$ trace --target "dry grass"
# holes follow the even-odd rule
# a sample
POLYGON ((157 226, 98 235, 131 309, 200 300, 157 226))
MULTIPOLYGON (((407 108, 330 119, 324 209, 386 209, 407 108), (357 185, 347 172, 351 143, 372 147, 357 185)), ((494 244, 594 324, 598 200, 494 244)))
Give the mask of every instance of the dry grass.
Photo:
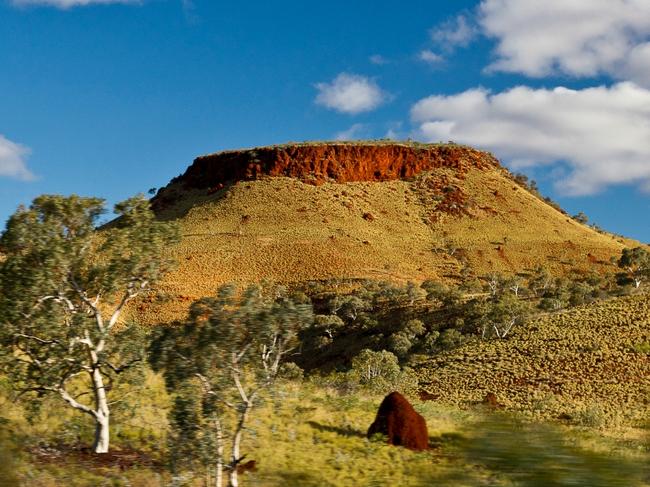
POLYGON ((562 313, 544 316, 515 331, 510 339, 478 342, 424 361, 419 367, 420 382, 431 393, 443 401, 458 404, 479 403, 488 392, 496 393, 499 401, 505 408, 545 418, 563 418, 575 424, 602 427, 625 434, 626 428, 642 425, 650 413, 650 356, 638 346, 650 340, 650 298, 647 294, 579 307, 562 313))
MULTIPOLYGON (((383 396, 361 391, 352 395, 344 395, 306 383, 284 383, 274 397, 259 409, 255 410, 245 436, 243 453, 257 462, 257 471, 243 475, 242 485, 273 486, 296 486, 423 485, 465 486, 488 485, 500 486, 523 485, 515 483, 516 475, 482 465, 487 458, 465 456, 468 448, 485 446, 486 438, 493 439, 493 433, 507 433, 506 441, 497 441, 495 448, 491 447, 489 459, 508 459, 511 441, 533 442, 537 449, 523 452, 515 463, 521 471, 534 470, 533 463, 554 454, 560 445, 570 445, 586 452, 599 452, 608 462, 609 476, 623 479, 614 485, 636 486, 647 484, 625 483, 626 470, 614 462, 619 458, 638 464, 648 461, 639 440, 617 443, 591 428, 559 427, 555 441, 547 444, 537 436, 528 437, 525 429, 506 427, 505 418, 482 407, 460 407, 439 402, 423 402, 411 397, 415 408, 426 418, 432 450, 418 453, 366 439, 365 433, 383 396)), ((160 468, 141 466, 88 465, 89 458, 78 455, 69 455, 58 463, 24 464, 18 473, 31 485, 70 486, 101 485, 150 486, 171 485, 171 475, 160 468)), ((194 487, 204 486, 203 471, 185 472, 179 485, 194 487)), ((578 454, 565 474, 568 478, 585 472, 584 457, 578 454)), ((559 457, 564 451, 558 453, 556 468, 568 459, 559 457)), ((162 441, 158 449, 165 449, 162 441)))
POLYGON ((155 302, 139 303, 138 319, 151 324, 182 318, 189 302, 212 293, 223 282, 252 282, 264 279, 284 283, 337 278, 369 278, 398 281, 433 279, 457 279, 465 259, 478 275, 492 271, 524 272, 543 264, 559 275, 572 269, 605 272, 614 270, 608 259, 630 243, 599 233, 570 219, 512 182, 502 170, 472 170, 460 179, 447 168, 421 174, 412 180, 312 185, 288 178, 271 178, 242 182, 211 195, 199 190, 189 192, 174 188, 183 195, 173 207, 164 211, 161 217, 180 221, 183 235, 182 243, 168 251, 179 263, 177 270, 169 275, 161 287, 164 295, 155 302), (436 210, 444 194, 426 188, 426 182, 444 181, 456 187, 466 200, 464 216, 436 210), (451 244, 460 250, 451 253, 447 249, 451 244))

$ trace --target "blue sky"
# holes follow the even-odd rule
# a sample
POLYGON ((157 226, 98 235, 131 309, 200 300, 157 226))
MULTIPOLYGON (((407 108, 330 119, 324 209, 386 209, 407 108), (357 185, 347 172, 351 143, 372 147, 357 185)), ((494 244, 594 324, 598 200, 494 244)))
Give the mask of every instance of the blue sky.
POLYGON ((195 156, 224 149, 315 139, 394 137, 428 141, 454 140, 490 150, 505 163, 536 178, 544 191, 571 212, 585 211, 592 221, 609 230, 650 242, 650 2, 646 0, 561 0, 406 1, 398 5, 389 1, 324 2, 280 1, 218 2, 205 0, 0 0, 0 217, 3 221, 21 204, 42 193, 73 193, 105 197, 110 203, 164 184, 185 169, 195 156))

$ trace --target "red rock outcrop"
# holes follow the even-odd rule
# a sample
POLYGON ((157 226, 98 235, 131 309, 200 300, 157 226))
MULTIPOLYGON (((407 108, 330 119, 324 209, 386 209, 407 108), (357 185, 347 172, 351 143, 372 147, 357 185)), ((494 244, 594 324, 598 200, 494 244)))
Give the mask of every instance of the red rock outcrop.
POLYGON ((466 147, 453 145, 418 145, 382 143, 374 144, 324 143, 264 147, 247 150, 227 151, 198 157, 183 175, 176 178, 171 182, 180 182, 187 188, 215 188, 222 184, 268 176, 283 176, 296 178, 316 184, 325 182, 380 181, 412 177, 422 171, 445 167, 452 168, 461 174, 471 168, 485 168, 497 166, 498 162, 486 153, 466 147))
POLYGON ((414 409, 405 397, 397 392, 392 392, 384 398, 379 408, 378 412, 374 421, 369 428, 367 434, 369 438, 375 434, 380 433, 387 436, 389 444, 405 447, 412 450, 420 451, 428 448, 428 432, 425 419, 418 413, 414 409))

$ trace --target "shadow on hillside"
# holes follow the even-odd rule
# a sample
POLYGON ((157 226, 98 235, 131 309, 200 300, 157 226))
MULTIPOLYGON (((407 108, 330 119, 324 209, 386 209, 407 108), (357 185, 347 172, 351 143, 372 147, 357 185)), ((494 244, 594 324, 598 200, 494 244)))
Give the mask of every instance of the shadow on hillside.
POLYGON ((307 424, 316 429, 320 431, 332 432, 342 436, 353 437, 366 438, 366 434, 363 432, 351 427, 340 427, 322 424, 315 421, 308 421, 307 424))
POLYGON ((229 191, 237 183, 229 182, 217 188, 191 189, 185 188, 178 184, 171 184, 163 188, 150 200, 152 207, 159 221, 170 221, 185 217, 192 208, 209 203, 213 203, 225 199, 229 191))

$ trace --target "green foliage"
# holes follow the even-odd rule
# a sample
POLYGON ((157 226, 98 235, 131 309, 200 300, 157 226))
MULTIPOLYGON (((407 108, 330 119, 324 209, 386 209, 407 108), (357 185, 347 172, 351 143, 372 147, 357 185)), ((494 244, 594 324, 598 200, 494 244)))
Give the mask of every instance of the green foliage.
POLYGON ((572 219, 581 224, 585 225, 588 223, 589 219, 587 215, 583 212, 580 212, 575 215, 572 216, 572 219))
MULTIPOLYGON (((265 291, 261 286, 250 286, 239 295, 234 285, 220 287, 216 296, 199 300, 191 306, 187 323, 181 326, 162 328, 152 342, 150 349, 150 362, 156 370, 162 370, 168 390, 176 394, 172 416, 172 452, 177 446, 186 450, 182 457, 193 459, 209 471, 213 467, 218 472, 225 463, 224 444, 227 437, 231 442, 229 468, 230 475, 236 475, 236 467, 242 458, 239 451, 242 435, 250 412, 270 391, 280 371, 281 361, 298 343, 298 333, 309 325, 313 319, 311 305, 294 303, 280 288, 265 291)), ((296 375, 299 369, 294 366, 284 370, 296 375)))
POLYGON ((645 247, 638 247, 631 249, 629 248, 623 249, 620 259, 618 261, 618 266, 626 271, 626 274, 622 276, 623 278, 623 284, 625 284, 625 280, 633 283, 636 288, 640 288, 641 284, 650 278, 650 253, 645 247))
POLYGON ((114 205, 119 218, 99 235, 96 231, 97 220, 104 212, 103 200, 96 198, 69 197, 45 195, 36 198, 28 209, 21 207, 9 220, 0 240, 0 245, 6 257, 0 265, 0 350, 0 366, 20 391, 37 393, 31 399, 38 400, 46 393, 56 393, 71 406, 99 420, 101 415, 108 421, 108 407, 105 396, 112 389, 117 378, 141 360, 143 346, 142 333, 136 327, 122 325, 119 320, 125 305, 139 295, 148 292, 171 264, 160 260, 161 250, 178 239, 177 229, 173 224, 157 222, 146 198, 139 196, 114 205), (74 397, 80 388, 96 400, 93 405, 78 402, 74 397))
POLYGON ((365 349, 360 352, 352 361, 352 371, 358 377, 360 384, 370 384, 377 381, 389 383, 394 382, 399 375, 400 369, 397 357, 390 352, 384 350, 376 352, 371 350, 365 349))
POLYGON ((210 378, 215 389, 230 388, 230 370, 228 366, 233 352, 243 353, 237 364, 253 374, 252 380, 261 383, 273 378, 268 374, 276 373, 281 358, 297 344, 297 334, 312 321, 311 305, 293 303, 292 299, 272 293, 264 294, 260 286, 250 286, 238 297, 236 287, 227 284, 218 290, 216 297, 203 298, 195 302, 190 308, 188 320, 183 326, 163 327, 157 332, 150 349, 150 360, 155 369, 163 370, 166 381, 171 391, 180 383, 195 378, 197 373, 210 378), (273 357, 278 360, 275 370, 265 370, 262 363, 258 361, 258 356, 274 344, 280 346, 281 355, 273 357))
POLYGON ((455 329, 445 329, 439 336, 437 340, 435 345, 437 350, 441 351, 446 350, 450 350, 456 348, 464 343, 465 339, 459 331, 455 329))
POLYGON ((21 456, 17 448, 10 432, 5 424, 5 420, 0 417, 0 485, 12 486, 16 485, 20 485, 16 469, 19 463, 19 457, 21 456))
POLYGON ((286 362, 281 365, 278 376, 289 381, 298 381, 302 380, 304 376, 304 372, 298 365, 293 362, 286 362))
POLYGON ((633 345, 632 348, 633 351, 640 354, 646 354, 650 355, 650 341, 644 341, 646 342, 641 342, 633 345))

